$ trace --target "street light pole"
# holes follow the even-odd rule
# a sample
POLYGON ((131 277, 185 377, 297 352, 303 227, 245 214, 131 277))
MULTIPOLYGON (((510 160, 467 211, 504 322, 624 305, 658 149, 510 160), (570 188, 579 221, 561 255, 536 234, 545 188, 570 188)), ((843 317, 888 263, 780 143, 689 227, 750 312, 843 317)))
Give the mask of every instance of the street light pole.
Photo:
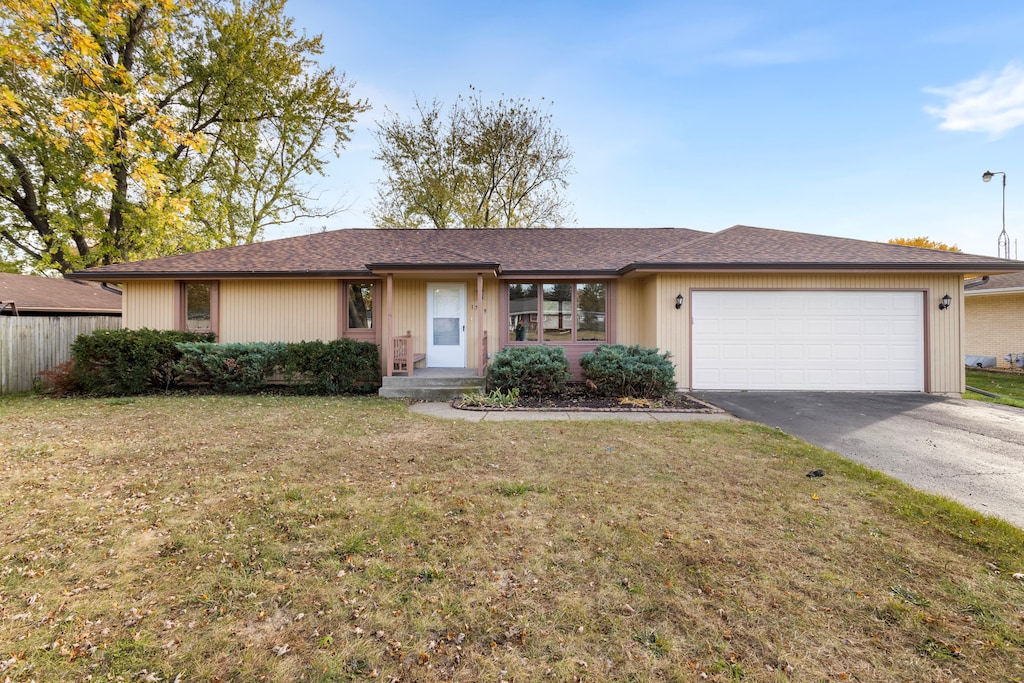
POLYGON ((1002 175, 1002 230, 999 236, 997 244, 997 253, 998 257, 1009 259, 1011 258, 1010 251, 1010 240, 1005 228, 1005 204, 1006 176, 1006 172, 995 172, 985 171, 982 176, 983 182, 989 182, 996 175, 1002 175))

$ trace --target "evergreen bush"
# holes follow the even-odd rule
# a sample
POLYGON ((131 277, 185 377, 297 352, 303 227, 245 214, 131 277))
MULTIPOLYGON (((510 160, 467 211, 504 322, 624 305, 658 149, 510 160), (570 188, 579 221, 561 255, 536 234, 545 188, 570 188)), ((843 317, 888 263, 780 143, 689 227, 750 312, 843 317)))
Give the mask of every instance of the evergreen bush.
POLYGON ((594 351, 584 354, 580 361, 584 378, 598 395, 622 398, 663 398, 676 391, 675 370, 668 353, 659 353, 658 349, 643 347, 636 345, 600 345, 594 351))
POLYGON ((558 346, 533 345, 507 347, 495 354, 493 361, 487 370, 487 381, 489 389, 507 392, 517 388, 522 395, 553 395, 562 392, 571 375, 564 348, 558 346))
POLYGON ((212 341, 213 335, 209 333, 193 333, 178 331, 163 331, 144 328, 140 329, 98 330, 90 334, 79 335, 71 349, 74 362, 71 373, 74 382, 85 392, 92 395, 113 396, 135 395, 155 390, 167 390, 176 385, 179 379, 174 366, 181 354, 174 344, 183 342, 212 341))
POLYGON ((264 389, 269 379, 283 367, 287 356, 287 344, 280 342, 232 343, 190 342, 176 345, 181 354, 175 368, 190 381, 204 385, 212 391, 220 393, 250 393, 264 389))
POLYGON ((344 338, 325 343, 318 341, 289 344, 284 369, 286 378, 299 391, 316 394, 367 393, 374 391, 380 386, 380 366, 378 348, 373 343, 344 338))

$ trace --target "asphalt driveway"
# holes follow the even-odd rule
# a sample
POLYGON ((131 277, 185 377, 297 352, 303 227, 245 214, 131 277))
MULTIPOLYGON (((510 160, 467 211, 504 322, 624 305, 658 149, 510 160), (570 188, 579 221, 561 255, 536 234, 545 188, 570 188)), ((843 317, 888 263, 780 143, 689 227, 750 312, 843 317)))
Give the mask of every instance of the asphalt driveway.
POLYGON ((798 392, 696 392, 697 396, 741 418, 778 428, 794 436, 899 479, 921 490, 940 494, 986 514, 998 516, 1024 529, 1024 410, 962 399, 949 399, 922 394, 798 392))

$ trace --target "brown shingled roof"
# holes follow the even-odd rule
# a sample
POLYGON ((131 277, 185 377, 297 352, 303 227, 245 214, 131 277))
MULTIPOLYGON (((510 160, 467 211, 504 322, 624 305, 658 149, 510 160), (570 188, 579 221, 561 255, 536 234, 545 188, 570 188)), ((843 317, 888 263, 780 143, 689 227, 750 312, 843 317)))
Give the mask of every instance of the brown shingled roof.
MULTIPOLYGON (((0 305, 13 301, 19 313, 80 313, 121 314, 121 296, 106 290, 95 284, 66 279, 0 273, 0 305)), ((7 308, 4 313, 9 313, 11 309, 7 308)))
POLYGON ((647 262, 635 264, 632 268, 683 269, 690 270, 707 267, 735 269, 767 268, 810 269, 826 267, 830 269, 901 268, 971 272, 994 272, 1024 269, 1024 262, 982 256, 837 237, 738 225, 693 241, 679 248, 663 252, 647 262))
POLYGON ((487 269, 515 275, 576 274, 609 275, 639 269, 852 269, 885 269, 942 270, 951 272, 992 273, 1024 269, 1023 262, 842 238, 740 226, 714 233, 677 228, 570 228, 491 230, 389 230, 367 229, 341 230, 90 269, 74 274, 83 278, 108 280, 179 277, 323 277, 358 276, 390 270, 415 269, 487 269))

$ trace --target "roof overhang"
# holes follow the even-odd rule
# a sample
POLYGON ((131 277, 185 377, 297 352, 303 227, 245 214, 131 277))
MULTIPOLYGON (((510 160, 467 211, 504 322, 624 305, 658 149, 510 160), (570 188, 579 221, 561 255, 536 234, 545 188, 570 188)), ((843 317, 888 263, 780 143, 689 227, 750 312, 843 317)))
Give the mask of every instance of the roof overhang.
POLYGON ((369 271, 232 271, 185 272, 177 271, 155 272, 115 272, 93 273, 87 270, 74 272, 72 276, 76 279, 106 282, 119 282, 137 280, 213 280, 236 279, 261 279, 265 278, 282 279, 330 279, 366 277, 373 274, 369 271))
POLYGON ((910 273, 917 272, 958 274, 972 273, 1000 274, 1024 270, 1024 262, 1017 267, 996 270, 976 264, 923 263, 919 264, 893 263, 765 263, 750 262, 746 263, 695 263, 691 264, 669 263, 633 263, 619 270, 617 274, 623 276, 635 273, 647 274, 673 272, 731 272, 771 273, 786 272, 830 272, 839 271, 857 273, 897 272, 910 273))
POLYGON ((369 271, 376 275, 383 275, 396 273, 409 274, 439 275, 448 274, 488 273, 497 276, 501 273, 500 264, 492 262, 483 262, 479 263, 461 263, 457 264, 445 263, 376 263, 366 264, 369 271))
POLYGON ((966 289, 964 293, 965 297, 971 297, 993 295, 1024 294, 1024 287, 1011 287, 1009 288, 985 289, 966 289))

